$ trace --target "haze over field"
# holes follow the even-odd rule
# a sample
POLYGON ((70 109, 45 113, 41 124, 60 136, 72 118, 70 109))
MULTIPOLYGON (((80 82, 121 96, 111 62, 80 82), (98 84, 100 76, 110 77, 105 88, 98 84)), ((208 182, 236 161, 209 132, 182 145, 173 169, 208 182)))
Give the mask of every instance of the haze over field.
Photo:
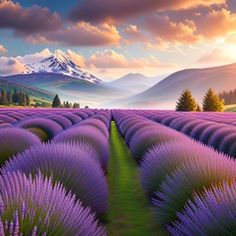
POLYGON ((76 102, 93 107, 162 108, 173 108, 178 97, 183 90, 187 88, 191 89, 196 98, 200 103, 204 93, 210 86, 218 92, 227 91, 236 87, 235 80, 236 44, 236 6, 234 0, 211 0, 207 1, 199 0, 195 1, 183 0, 179 1, 135 0, 126 1, 92 0, 71 0, 66 2, 25 0, 12 1, 2 0, 0 4, 0 66, 1 86, 16 88, 16 84, 27 89, 32 94, 48 99, 57 94, 64 100, 76 102))

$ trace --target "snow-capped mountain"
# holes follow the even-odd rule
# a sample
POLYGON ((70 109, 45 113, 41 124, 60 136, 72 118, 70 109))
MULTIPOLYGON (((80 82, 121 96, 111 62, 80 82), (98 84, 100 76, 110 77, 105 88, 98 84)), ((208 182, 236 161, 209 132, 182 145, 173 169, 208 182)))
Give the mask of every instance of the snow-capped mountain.
POLYGON ((23 64, 25 69, 24 69, 22 73, 24 74, 39 73, 45 72, 46 73, 55 73, 62 74, 74 77, 76 78, 94 83, 101 83, 102 81, 93 75, 83 70, 75 59, 76 54, 69 50, 66 53, 61 51, 62 50, 57 50, 53 53, 51 52, 47 49, 46 49, 42 51, 41 52, 21 57, 17 57, 16 59, 23 64))

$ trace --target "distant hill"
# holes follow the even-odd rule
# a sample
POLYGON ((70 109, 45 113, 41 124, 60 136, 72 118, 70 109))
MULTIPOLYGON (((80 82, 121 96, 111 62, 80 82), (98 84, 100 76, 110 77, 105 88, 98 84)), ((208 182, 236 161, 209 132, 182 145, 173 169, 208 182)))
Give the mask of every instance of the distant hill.
POLYGON ((25 85, 23 85, 23 84, 8 80, 7 78, 1 77, 0 78, 0 87, 1 89, 12 90, 16 89, 16 90, 28 93, 30 96, 34 98, 34 100, 39 101, 53 102, 52 101, 55 95, 55 93, 51 92, 41 89, 25 85))
POLYGON ((65 75, 56 73, 48 73, 44 72, 42 73, 22 74, 5 77, 6 79, 10 81, 19 83, 25 86, 29 85, 36 88, 46 90, 52 92, 50 93, 55 93, 59 94, 62 100, 66 100, 80 102, 82 105, 99 106, 104 103, 111 99, 119 98, 128 94, 115 88, 110 87, 105 83, 94 83, 86 80, 82 80, 75 77, 65 75))
POLYGON ((192 91, 198 102, 201 102, 204 94, 208 88, 212 88, 218 92, 220 92, 224 90, 227 91, 233 88, 236 88, 236 63, 233 64, 209 68, 197 69, 188 69, 176 72, 170 75, 166 78, 161 81, 150 88, 134 96, 128 97, 124 99, 116 100, 114 103, 115 106, 129 107, 136 108, 149 108, 170 109, 174 108, 177 99, 181 93, 184 89, 188 88, 192 91))
POLYGON ((138 73, 130 73, 118 79, 108 83, 110 87, 111 86, 117 88, 128 90, 130 92, 134 94, 139 93, 149 88, 158 82, 166 76, 164 75, 153 77, 148 77, 142 74, 138 73))

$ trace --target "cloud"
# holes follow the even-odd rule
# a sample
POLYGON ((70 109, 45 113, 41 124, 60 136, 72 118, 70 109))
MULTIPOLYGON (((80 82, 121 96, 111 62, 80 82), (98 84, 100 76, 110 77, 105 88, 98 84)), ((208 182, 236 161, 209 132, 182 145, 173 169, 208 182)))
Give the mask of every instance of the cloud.
POLYGON ((234 56, 231 55, 226 52, 225 51, 225 50, 221 48, 217 48, 213 50, 204 54, 197 59, 196 62, 200 64, 224 64, 234 62, 236 61, 236 55, 234 56))
POLYGON ((64 27, 58 30, 53 32, 49 32, 41 34, 32 35, 26 38, 29 42, 34 43, 54 43, 72 46, 94 46, 113 45, 118 44, 121 38, 120 34, 116 27, 108 24, 103 24, 99 26, 95 26, 85 22, 81 22, 74 25, 64 27))
POLYGON ((143 42, 147 40, 147 39, 143 32, 141 32, 141 29, 136 25, 131 25, 133 24, 129 25, 124 29, 125 37, 124 42, 125 40, 127 44, 129 44, 137 42, 143 42))
POLYGON ((188 44, 192 44, 197 42, 202 39, 201 38, 200 36, 195 34, 197 29, 196 30, 196 25, 193 21, 189 20, 185 20, 184 22, 174 22, 167 16, 154 15, 149 17, 145 20, 143 27, 147 30, 153 35, 155 36, 157 41, 161 44, 163 40, 165 43, 188 44))
POLYGON ((166 1, 160 0, 121 0, 117 1, 105 0, 83 0, 78 2, 77 6, 73 8, 69 14, 69 19, 73 21, 84 21, 95 22, 108 21, 110 22, 123 20, 132 17, 151 12, 158 10, 172 10, 187 9, 196 7, 201 6, 209 6, 217 4, 225 4, 227 0, 198 0, 194 1, 190 0, 164 0, 166 1))
POLYGON ((0 60, 0 74, 1 76, 5 76, 9 75, 18 74, 23 72, 25 67, 24 66, 24 65, 15 58, 11 57, 9 58, 5 57, 1 57, 0 60))
POLYGON ((3 0, 0 3, 0 28, 13 29, 16 35, 21 34, 29 34, 37 32, 44 32, 53 30, 57 29, 61 27, 61 23, 59 15, 56 13, 50 13, 49 9, 40 7, 35 5, 31 7, 27 8, 23 8, 19 3, 15 3, 11 1, 3 0))
POLYGON ((6 53, 7 51, 7 50, 4 46, 0 44, 0 53, 6 53))
POLYGON ((223 8, 219 10, 212 10, 205 15, 200 17, 196 21, 197 29, 198 33, 202 35, 207 39, 213 39, 219 37, 223 37, 227 36, 227 34, 234 32, 236 32, 236 13, 232 13, 228 10, 223 8))
POLYGON ((158 58, 151 56, 147 58, 133 58, 129 59, 125 58, 125 56, 114 51, 110 49, 101 52, 97 52, 91 56, 87 59, 86 60, 86 66, 92 68, 98 68, 102 69, 113 68, 152 68, 157 67, 155 68, 162 67, 171 67, 175 66, 172 64, 168 64, 160 62, 158 58))

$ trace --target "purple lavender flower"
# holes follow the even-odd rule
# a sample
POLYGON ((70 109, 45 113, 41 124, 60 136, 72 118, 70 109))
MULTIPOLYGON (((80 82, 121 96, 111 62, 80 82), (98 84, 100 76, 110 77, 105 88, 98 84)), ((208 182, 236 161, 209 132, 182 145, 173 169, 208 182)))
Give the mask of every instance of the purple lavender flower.
POLYGON ((160 190, 156 192, 156 196, 153 198, 154 210, 155 215, 158 222, 162 224, 168 224, 176 218, 176 212, 181 211, 188 200, 192 199, 194 193, 200 193, 206 188, 210 188, 214 184, 219 184, 223 181, 232 181, 236 176, 236 166, 235 161, 230 159, 225 156, 218 154, 213 155, 213 152, 206 152, 202 158, 198 160, 190 160, 179 167, 178 169, 168 176, 165 179, 161 184, 160 190))
POLYGON ((195 236, 216 235, 235 235, 236 233, 236 183, 231 184, 226 182, 220 186, 216 186, 200 195, 198 197, 196 194, 193 201, 189 201, 182 212, 177 214, 178 218, 178 221, 173 222, 173 226, 168 228, 171 234, 175 236, 186 236, 191 235, 195 236))
POLYGON ((72 235, 90 236, 92 235, 99 236, 106 235, 104 230, 95 219, 95 217, 88 208, 83 208, 79 201, 75 202, 74 196, 70 194, 66 195, 64 188, 61 185, 57 184, 53 187, 50 180, 44 178, 40 175, 33 178, 30 175, 28 179, 24 174, 18 173, 7 173, 6 175, 0 176, 0 196, 4 205, 3 209, 0 213, 0 231, 1 235, 72 235), (45 224, 45 220, 47 217, 47 224, 45 224))
POLYGON ((179 133, 164 126, 160 125, 156 124, 158 125, 152 127, 152 129, 144 127, 135 133, 135 134, 130 142, 130 149, 132 153, 134 158, 138 161, 142 160, 143 157, 145 153, 149 151, 149 149, 156 145, 159 145, 163 143, 175 141, 179 140, 186 141, 187 139, 185 136, 179 133))
POLYGON ((41 142, 39 138, 35 135, 23 129, 19 128, 1 128, 0 131, 0 165, 2 165, 6 160, 12 156, 22 152, 33 145, 41 144, 41 142))
POLYGON ((35 118, 33 119, 29 119, 22 121, 17 124, 17 126, 27 129, 28 128, 36 128, 44 130, 48 135, 49 139, 53 138, 55 136, 63 130, 62 126, 61 126, 57 123, 51 120, 43 118, 35 118))
POLYGON ((149 150, 144 156, 143 160, 140 165, 139 169, 141 182, 143 188, 150 197, 153 197, 154 193, 155 192, 160 190, 162 182, 164 181, 166 177, 176 171, 180 166, 189 161, 196 160, 200 160, 204 158, 208 158, 209 156, 219 155, 211 149, 193 141, 191 143, 190 139, 188 143, 179 141, 176 141, 168 143, 164 143, 154 147, 149 150))
POLYGON ((109 147, 108 140, 104 137, 103 133, 96 128, 91 126, 86 125, 82 125, 77 127, 71 128, 62 132, 56 136, 53 140, 54 143, 84 143, 91 145, 96 151, 98 155, 99 159, 100 162, 103 168, 106 169, 108 164, 109 152, 109 147))
POLYGON ((105 213, 107 209, 108 193, 108 186, 102 170, 99 163, 94 160, 98 158, 96 152, 89 144, 79 143, 75 145, 61 143, 59 144, 46 144, 35 146, 16 156, 3 167, 2 172, 3 173, 19 171, 26 173, 28 177, 29 174, 37 175, 40 171, 43 176, 52 178, 53 183, 58 182, 62 183, 66 190, 71 192, 76 195, 76 198, 81 200, 84 205, 91 207, 93 211, 99 214, 105 213))
POLYGON ((72 122, 67 118, 64 117, 60 115, 51 115, 47 117, 47 118, 56 122, 64 128, 62 129, 66 129, 70 127, 71 125, 72 127, 72 122))

